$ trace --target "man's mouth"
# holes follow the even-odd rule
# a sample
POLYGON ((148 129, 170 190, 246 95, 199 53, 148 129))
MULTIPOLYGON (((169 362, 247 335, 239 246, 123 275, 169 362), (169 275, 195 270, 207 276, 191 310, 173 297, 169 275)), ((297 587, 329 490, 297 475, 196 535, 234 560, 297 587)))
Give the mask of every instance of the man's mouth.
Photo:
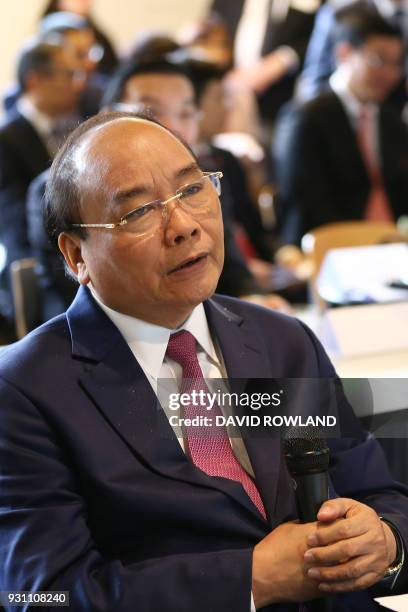
POLYGON ((197 267, 207 258, 207 254, 203 254, 195 257, 189 258, 185 260, 177 266, 168 272, 168 274, 172 274, 179 271, 186 269, 191 269, 195 267, 197 267))

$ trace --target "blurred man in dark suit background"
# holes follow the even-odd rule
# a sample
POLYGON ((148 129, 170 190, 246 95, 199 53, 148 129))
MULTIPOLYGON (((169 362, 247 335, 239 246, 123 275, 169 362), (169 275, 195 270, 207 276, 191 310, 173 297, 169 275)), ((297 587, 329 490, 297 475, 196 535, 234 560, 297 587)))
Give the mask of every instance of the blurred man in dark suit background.
POLYGON ((26 192, 31 181, 49 166, 56 151, 77 120, 76 112, 79 96, 84 86, 84 75, 78 68, 75 57, 65 48, 63 40, 54 35, 53 40, 35 39, 20 54, 17 67, 17 77, 22 94, 16 104, 4 119, 0 129, 0 238, 7 251, 6 265, 2 273, 2 287, 3 293, 0 307, 4 316, 12 318, 12 307, 9 280, 10 264, 15 260, 32 255, 27 238, 26 209, 26 192))
POLYGON ((320 9, 316 17, 315 23, 308 47, 298 89, 298 94, 301 99, 308 99, 319 93, 327 87, 329 78, 336 68, 336 61, 334 49, 335 45, 334 35, 336 19, 343 13, 354 10, 367 9, 375 11, 392 25, 400 29, 405 43, 408 41, 408 6, 405 0, 328 0, 320 9))
POLYGON ((400 32, 375 13, 365 10, 348 12, 337 24, 336 32, 338 68, 330 80, 331 89, 306 103, 295 104, 284 111, 278 125, 273 146, 276 166, 281 232, 284 241, 298 243, 305 232, 320 225, 331 222, 358 219, 393 221, 408 212, 408 139, 406 129, 397 110, 384 102, 401 78, 404 65, 403 45, 400 32))

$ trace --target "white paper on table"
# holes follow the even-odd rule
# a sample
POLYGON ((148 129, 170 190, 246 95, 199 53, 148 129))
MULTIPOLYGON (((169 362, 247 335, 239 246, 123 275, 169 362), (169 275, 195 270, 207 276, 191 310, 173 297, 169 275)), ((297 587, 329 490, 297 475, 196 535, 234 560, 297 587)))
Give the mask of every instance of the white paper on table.
POLYGON ((317 289, 319 294, 324 300, 333 302, 372 301, 383 303, 407 299, 408 291, 404 289, 389 288, 388 283, 394 280, 406 280, 408 276, 408 245, 404 243, 389 244, 331 249, 328 251, 321 267, 317 281, 317 289))
POLYGON ((398 595, 396 596, 390 596, 378 598, 375 599, 376 602, 388 609, 396 612, 408 612, 408 595, 398 595))
POLYGON ((349 357, 366 354, 370 355, 404 350, 408 349, 408 301, 396 303, 351 306, 329 309, 324 314, 319 332, 319 336, 326 350, 334 356, 345 356, 349 357))

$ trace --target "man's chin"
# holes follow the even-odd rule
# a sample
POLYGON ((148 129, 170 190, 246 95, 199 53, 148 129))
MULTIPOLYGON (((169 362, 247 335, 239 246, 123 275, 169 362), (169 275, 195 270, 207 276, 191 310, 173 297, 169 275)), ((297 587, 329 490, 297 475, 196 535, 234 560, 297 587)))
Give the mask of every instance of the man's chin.
POLYGON ((206 283, 198 283, 192 287, 190 291, 186 292, 180 302, 193 308, 208 299, 212 297, 215 293, 218 282, 218 281, 214 281, 206 283))

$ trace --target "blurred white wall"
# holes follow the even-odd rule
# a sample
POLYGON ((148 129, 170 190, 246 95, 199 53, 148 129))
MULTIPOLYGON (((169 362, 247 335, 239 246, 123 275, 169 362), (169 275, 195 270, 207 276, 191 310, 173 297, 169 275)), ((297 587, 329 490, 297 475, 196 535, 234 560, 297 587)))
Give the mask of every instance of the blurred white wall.
MULTIPOLYGON (((204 15, 210 0, 94 0, 93 16, 104 31, 110 36, 119 50, 126 47, 132 40, 137 32, 149 29, 156 29, 167 32, 174 32, 187 21, 204 15)), ((35 31, 37 19, 46 3, 45 0, 1 0, 0 19, 0 93, 13 78, 16 54, 23 41, 35 31)))

